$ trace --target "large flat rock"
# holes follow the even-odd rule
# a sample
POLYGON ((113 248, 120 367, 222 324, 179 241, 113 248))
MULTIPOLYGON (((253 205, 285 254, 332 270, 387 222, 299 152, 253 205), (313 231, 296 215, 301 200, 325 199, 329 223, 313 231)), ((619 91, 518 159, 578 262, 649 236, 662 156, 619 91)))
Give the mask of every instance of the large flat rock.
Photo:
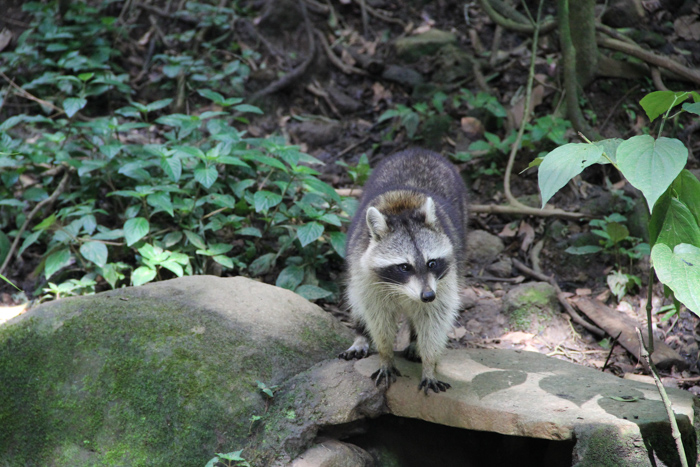
MULTIPOLYGON (((663 453, 661 443, 673 449, 666 412, 655 385, 621 379, 611 375, 532 352, 478 349, 449 350, 438 366, 438 378, 451 384, 453 388, 444 393, 425 395, 418 390, 422 365, 398 358, 396 362, 402 375, 385 394, 390 413, 398 416, 416 418, 449 426, 528 437, 556 440, 576 439, 579 451, 583 454, 585 441, 591 437, 620 438, 609 449, 620 451, 620 445, 630 444, 632 453, 620 460, 629 463, 620 465, 644 465, 651 452, 662 459, 674 455, 663 453)), ((680 427, 689 457, 696 457, 696 418, 692 394, 669 387, 668 392, 680 427)), ((379 366, 377 355, 355 362, 355 369, 368 378, 379 366)))

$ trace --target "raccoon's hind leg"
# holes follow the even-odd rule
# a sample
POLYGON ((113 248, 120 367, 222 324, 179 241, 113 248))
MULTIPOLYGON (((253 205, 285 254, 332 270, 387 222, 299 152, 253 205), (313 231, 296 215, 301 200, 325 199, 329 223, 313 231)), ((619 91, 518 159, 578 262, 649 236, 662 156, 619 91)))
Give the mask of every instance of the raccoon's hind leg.
POLYGON ((355 328, 358 334, 353 343, 348 349, 338 355, 338 357, 346 360, 361 359, 368 356, 370 352, 370 342, 369 335, 365 326, 360 322, 355 325, 355 328))

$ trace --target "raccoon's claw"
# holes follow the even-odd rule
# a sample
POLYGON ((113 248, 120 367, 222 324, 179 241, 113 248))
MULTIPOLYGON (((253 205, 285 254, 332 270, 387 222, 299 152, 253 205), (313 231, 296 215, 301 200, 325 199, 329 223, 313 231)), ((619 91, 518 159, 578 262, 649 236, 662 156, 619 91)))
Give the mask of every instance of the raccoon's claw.
POLYGON ((369 354, 369 350, 365 348, 356 348, 352 347, 341 353, 337 357, 347 360, 360 359, 367 357, 369 354))
POLYGON ((418 351, 416 344, 412 342, 404 349, 403 354, 404 358, 410 361, 415 362, 421 362, 421 358, 418 351))
POLYGON ((423 379, 420 383, 418 388, 419 390, 423 389, 425 394, 428 395, 428 390, 432 389, 435 393, 444 392, 452 386, 447 383, 433 379, 423 379))
POLYGON ((381 384, 384 379, 385 382, 384 384, 388 390, 389 386, 390 388, 391 383, 395 382, 397 376, 401 376, 401 374, 397 368, 392 366, 393 367, 381 367, 375 372, 370 376, 374 380, 377 387, 381 384))

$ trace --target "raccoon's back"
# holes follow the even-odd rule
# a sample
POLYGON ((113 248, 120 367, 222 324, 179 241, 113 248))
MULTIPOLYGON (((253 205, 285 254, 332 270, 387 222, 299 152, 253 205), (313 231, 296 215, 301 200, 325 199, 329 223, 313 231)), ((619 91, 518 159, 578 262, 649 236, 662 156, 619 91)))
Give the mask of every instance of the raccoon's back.
POLYGON ((381 162, 374 170, 364 188, 363 202, 368 201, 388 191, 412 189, 429 195, 435 198, 442 198, 450 202, 461 203, 467 194, 464 182, 452 163, 439 154, 425 149, 415 148, 396 153, 381 162))

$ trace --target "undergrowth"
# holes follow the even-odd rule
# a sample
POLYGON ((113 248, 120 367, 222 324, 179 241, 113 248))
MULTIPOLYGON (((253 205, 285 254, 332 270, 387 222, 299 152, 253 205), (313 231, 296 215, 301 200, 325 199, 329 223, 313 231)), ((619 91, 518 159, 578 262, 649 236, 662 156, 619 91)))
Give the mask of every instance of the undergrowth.
MULTIPOLYGON (((123 39, 118 17, 108 16, 109 1, 97 7, 74 1, 62 19, 56 16, 57 3, 28 2, 21 8, 32 15, 31 28, 19 37, 16 49, 0 54, 0 69, 7 78, 2 99, 21 102, 26 110, 3 120, 0 126, 0 274, 8 264, 33 256, 41 258, 34 274, 44 276, 44 293, 58 297, 179 276, 219 271, 227 275, 242 274, 266 279, 310 299, 335 299, 338 288, 323 271, 344 255, 345 234, 340 229, 355 209, 354 199, 340 197, 333 188, 318 178, 320 161, 278 137, 256 138, 246 134, 247 115, 261 113, 260 109, 228 95, 237 91, 248 77, 251 54, 244 54, 232 43, 225 62, 214 53, 201 59, 184 46, 198 38, 189 32, 168 36, 171 51, 182 45, 183 52, 156 55, 153 59, 162 63, 163 76, 151 82, 153 100, 141 99, 124 71, 116 43, 123 39), (189 99, 205 110, 185 113, 170 95, 183 82, 189 99)), ((217 9, 216 14, 201 16, 225 29, 227 21, 238 13, 232 9, 217 9)), ((187 12, 206 9, 207 5, 189 2, 187 12)), ((214 44, 202 42, 201 49, 214 50, 214 44)))

